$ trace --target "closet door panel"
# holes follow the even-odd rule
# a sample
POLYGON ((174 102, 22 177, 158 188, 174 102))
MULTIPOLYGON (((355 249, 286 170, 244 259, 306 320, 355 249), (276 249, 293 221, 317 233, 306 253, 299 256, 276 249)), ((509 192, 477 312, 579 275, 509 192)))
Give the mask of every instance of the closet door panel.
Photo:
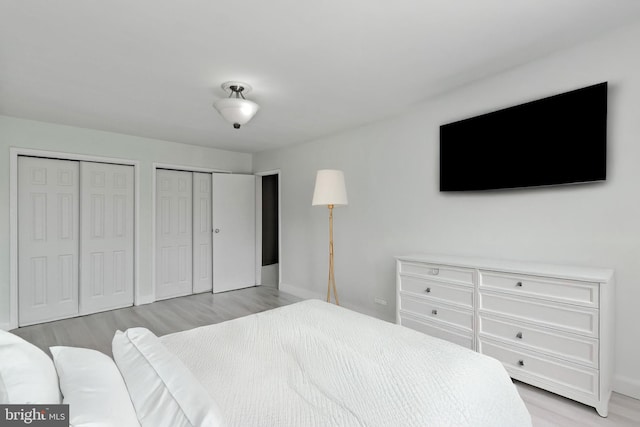
POLYGON ((193 263, 192 258, 193 244, 192 209, 193 205, 192 188, 193 173, 188 172, 158 169, 156 173, 156 299, 164 299, 191 294, 193 290, 192 275, 193 263))
POLYGON ((213 173, 213 226, 215 230, 213 236, 213 253, 214 257, 213 268, 213 287, 214 293, 254 286, 256 282, 255 267, 256 254, 255 249, 256 244, 255 203, 255 177, 251 175, 227 174, 219 174, 213 173))
POLYGON ((36 158, 19 156, 18 161, 18 277, 19 325, 22 326, 74 316, 78 313, 78 258, 79 236, 78 224, 79 182, 79 165, 76 161, 36 158))
POLYGON ((134 263, 134 167, 130 166, 88 162, 80 162, 80 263, 81 267, 80 280, 80 314, 86 314, 134 305, 133 304, 134 263))
POLYGON ((211 195, 212 173, 205 173, 193 172, 193 293, 212 292, 212 228, 211 195))

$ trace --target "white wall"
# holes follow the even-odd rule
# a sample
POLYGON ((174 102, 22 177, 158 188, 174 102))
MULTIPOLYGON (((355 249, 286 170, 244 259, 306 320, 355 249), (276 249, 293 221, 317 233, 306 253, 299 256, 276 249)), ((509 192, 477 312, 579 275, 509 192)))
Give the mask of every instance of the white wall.
POLYGON ((93 130, 52 124, 0 116, 0 323, 0 327, 7 329, 10 321, 9 242, 9 147, 27 148, 87 155, 139 160, 139 249, 139 292, 145 301, 153 300, 152 277, 152 166, 153 162, 226 170, 237 172, 250 173, 252 168, 251 155, 151 139, 93 130))
POLYGON ((390 321, 394 319, 394 256, 414 252, 426 252, 493 257, 614 268, 617 276, 617 341, 616 390, 640 397, 640 309, 640 86, 639 26, 633 26, 580 46, 455 90, 416 107, 413 113, 369 125, 355 130, 290 148, 260 153, 254 157, 254 171, 281 169, 282 259, 282 288, 303 295, 326 295, 327 257, 327 209, 310 206, 316 169, 324 168, 344 169, 349 197, 349 206, 334 209, 335 231, 336 279, 341 302, 390 321), (538 189, 456 194, 438 192, 439 125, 602 81, 609 81, 608 179, 605 183, 538 189), (390 303, 385 307, 374 304, 373 297, 381 297, 390 303))

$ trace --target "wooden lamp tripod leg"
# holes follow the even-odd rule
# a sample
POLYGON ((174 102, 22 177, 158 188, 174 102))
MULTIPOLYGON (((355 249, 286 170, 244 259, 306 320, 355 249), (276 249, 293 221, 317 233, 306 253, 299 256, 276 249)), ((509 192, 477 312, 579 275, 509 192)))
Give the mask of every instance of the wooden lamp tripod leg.
POLYGON ((339 304, 338 296, 335 282, 334 269, 334 258, 333 235, 333 211, 334 205, 328 205, 329 211, 329 272, 328 283, 327 298, 327 302, 331 302, 331 290, 333 290, 334 296, 336 301, 336 305, 340 305, 339 304))

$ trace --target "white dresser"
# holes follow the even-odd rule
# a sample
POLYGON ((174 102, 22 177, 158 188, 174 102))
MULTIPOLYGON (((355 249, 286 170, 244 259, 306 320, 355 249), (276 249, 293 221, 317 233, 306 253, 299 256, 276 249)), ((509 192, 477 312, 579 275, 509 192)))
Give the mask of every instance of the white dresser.
POLYGON ((595 407, 601 416, 607 416, 611 387, 614 340, 613 319, 614 275, 612 270, 475 258, 435 255, 414 255, 397 257, 397 323, 436 337, 456 343, 500 360, 513 378, 595 407))

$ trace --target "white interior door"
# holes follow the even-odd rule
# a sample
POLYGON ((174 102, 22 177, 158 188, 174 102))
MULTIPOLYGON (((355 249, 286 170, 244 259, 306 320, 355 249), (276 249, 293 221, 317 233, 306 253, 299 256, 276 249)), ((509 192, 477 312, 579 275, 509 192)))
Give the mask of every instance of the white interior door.
POLYGON ((156 299, 164 299, 191 294, 193 289, 192 280, 192 252, 193 248, 192 207, 192 173, 188 172, 158 169, 156 175, 156 299))
POLYGON ((211 201, 212 193, 211 189, 212 177, 212 173, 205 173, 193 172, 193 293, 212 292, 212 224, 211 201))
POLYGON ((80 263, 81 267, 80 280, 80 314, 86 314, 133 305, 134 231, 134 167, 130 166, 88 162, 80 162, 80 263))
POLYGON ((79 240, 78 220, 79 202, 79 165, 77 161, 70 161, 25 157, 20 156, 18 160, 18 273, 19 325, 21 326, 74 316, 78 313, 78 262, 79 240))
POLYGON ((254 175, 219 174, 213 173, 213 226, 214 230, 213 239, 213 289, 214 293, 252 286, 256 285, 255 266, 256 249, 255 200, 255 179, 254 175))

